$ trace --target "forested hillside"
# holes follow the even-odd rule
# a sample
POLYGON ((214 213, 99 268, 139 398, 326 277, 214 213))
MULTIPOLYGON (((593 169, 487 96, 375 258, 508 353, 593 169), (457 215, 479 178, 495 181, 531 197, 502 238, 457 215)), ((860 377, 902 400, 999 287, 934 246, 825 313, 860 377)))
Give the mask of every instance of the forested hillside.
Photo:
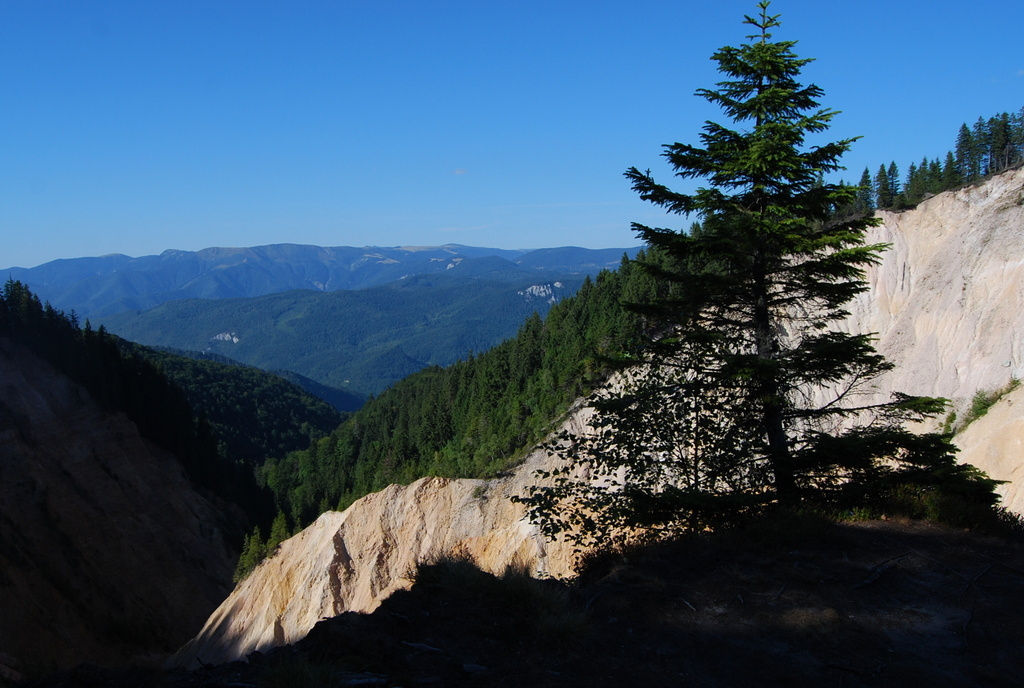
MULTIPOLYGON (((265 371, 216 353, 179 349, 168 347, 148 347, 137 345, 143 354, 152 354, 156 357, 163 355, 169 355, 173 357, 216 363, 225 366, 224 370, 239 368, 247 368, 254 371, 265 372, 272 377, 283 379, 317 399, 325 402, 337 411, 344 413, 356 410, 361 407, 366 400, 364 396, 322 384, 292 371, 280 370, 265 371)), ((302 403, 308 406, 311 400, 303 400, 302 403)))
POLYGON ((206 421, 221 445, 223 454, 234 462, 260 466, 267 457, 280 455, 308 445, 333 430, 344 417, 327 403, 281 377, 255 368, 199 358, 188 357, 124 342, 126 349, 151 362, 172 382, 182 389, 194 412, 206 421))
POLYGON ((145 345, 215 353, 266 370, 290 370, 327 385, 365 395, 378 394, 389 385, 429 365, 448 365, 474 351, 485 351, 512 335, 533 311, 546 312, 551 303, 575 292, 584 277, 549 273, 534 274, 497 258, 483 258, 461 263, 457 274, 420 275, 369 289, 328 292, 298 290, 244 299, 197 299, 169 302, 143 313, 126 313, 101 319, 110 331, 145 345))
POLYGON ((306 524, 324 510, 344 507, 354 499, 394 482, 407 482, 424 475, 467 477, 491 475, 507 468, 516 458, 519 450, 541 439, 570 404, 607 375, 610 359, 628 349, 642 327, 642 318, 622 308, 621 302, 643 302, 655 294, 656 282, 646 273, 624 259, 618 272, 602 271, 593 282, 588 278, 575 296, 555 305, 543 320, 535 313, 522 325, 517 336, 488 351, 443 368, 434 366, 404 379, 370 402, 332 433, 309 448, 266 463, 259 473, 261 481, 273 490, 279 505, 294 523, 306 524))
POLYGON ((227 593, 242 534, 253 526, 238 509, 201 488, 186 473, 179 458, 145 437, 124 412, 101 407, 92 394, 33 351, 34 345, 11 335, 7 318, 0 338, 0 591, 0 685, 14 685, 8 666, 17 671, 38 672, 69 668, 82 662, 114 664, 173 650, 190 636, 227 593))
POLYGON ((947 152, 944 157, 924 158, 918 163, 911 162, 906 169, 906 175, 902 176, 895 161, 880 165, 875 174, 865 167, 859 182, 860 192, 854 206, 846 210, 851 213, 868 212, 877 209, 901 210, 916 206, 922 200, 938 193, 976 182, 1024 162, 1024 108, 1015 113, 1004 112, 986 119, 980 116, 970 128, 964 122, 955 136, 955 147, 947 152))
POLYGON ((254 480, 252 466, 262 464, 268 456, 278 456, 306 446, 330 432, 342 420, 342 414, 283 378, 255 369, 206 360, 196 360, 135 345, 108 333, 102 326, 96 330, 40 301, 24 284, 9 279, 0 295, 0 335, 29 346, 34 352, 76 382, 84 386, 105 410, 123 412, 138 426, 143 436, 177 456, 193 483, 242 508, 252 523, 270 523, 270 501, 254 480))
POLYGON ((10 280, 4 285, 0 307, 0 333, 15 341, 28 345, 34 352, 76 382, 84 386, 106 411, 123 411, 137 425, 142 435, 177 456, 194 483, 240 505, 253 501, 254 486, 247 472, 219 456, 216 439, 207 424, 196 422, 191 408, 181 390, 167 379, 153 364, 138 356, 122 353, 118 339, 102 328, 94 331, 87 322, 83 329, 74 317, 69 317, 49 305, 45 305, 20 282, 10 280))

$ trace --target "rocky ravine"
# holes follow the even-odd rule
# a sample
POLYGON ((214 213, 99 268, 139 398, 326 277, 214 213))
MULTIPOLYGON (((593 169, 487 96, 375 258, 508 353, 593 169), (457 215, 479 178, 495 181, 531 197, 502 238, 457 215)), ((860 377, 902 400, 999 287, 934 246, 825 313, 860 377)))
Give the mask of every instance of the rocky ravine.
MULTIPOLYGON (((279 554, 260 565, 212 615, 198 636, 181 650, 174 661, 187 666, 238 659, 256 650, 299 640, 319 619, 347 611, 371 611, 394 590, 408 586, 405 576, 416 562, 459 549, 470 553, 485 570, 497 571, 514 562, 556 576, 569 573, 571 552, 562 545, 547 543, 523 518, 522 508, 509 502, 507 496, 520 493, 549 458, 538 449, 509 477, 494 481, 424 479, 407 486, 394 486, 356 502, 343 513, 326 513, 302 533, 282 544, 279 554)), ((997 389, 1024 371, 1024 170, 1014 170, 979 186, 938 195, 911 212, 881 214, 886 224, 873 230, 870 240, 894 244, 868 276, 871 289, 851 308, 850 329, 879 332, 878 348, 898 366, 880 389, 949 397, 961 408, 978 389, 997 389)), ((970 426, 960 440, 961 458, 984 469, 998 479, 1012 479, 1022 470, 1021 442, 1024 437, 1024 392, 1024 388, 1002 399, 990 413, 970 426)), ((1003 489, 1008 506, 1024 511, 1024 497, 1012 484, 1003 489)), ((567 421, 579 428, 585 421, 578 413, 567 421)))
MULTIPOLYGON (((359 500, 343 512, 327 512, 297 535, 282 543, 277 554, 261 563, 253 573, 240 584, 208 620, 200 633, 176 654, 172 664, 192 667, 235 660, 250 653, 299 640, 320 620, 347 611, 370 612, 394 591, 410 586, 408 576, 419 562, 429 561, 454 552, 469 554, 483 570, 499 573, 509 565, 527 567, 536 574, 563 577, 571 574, 572 552, 566 544, 548 542, 524 517, 523 508, 508 497, 526 493, 527 485, 535 483, 533 472, 549 463, 548 453, 539 449, 532 452, 511 476, 491 481, 423 478, 407 486, 394 485, 359 500)), ((588 411, 580 408, 566 423, 575 430, 581 430, 588 411)))
POLYGON ((121 663, 148 655, 163 656, 185 642, 226 593, 235 554, 218 526, 224 524, 225 512, 192 489, 178 460, 144 439, 126 415, 103 412, 86 391, 25 348, 0 337, 0 678, 7 663, 33 673, 71 666, 83 661, 121 663))

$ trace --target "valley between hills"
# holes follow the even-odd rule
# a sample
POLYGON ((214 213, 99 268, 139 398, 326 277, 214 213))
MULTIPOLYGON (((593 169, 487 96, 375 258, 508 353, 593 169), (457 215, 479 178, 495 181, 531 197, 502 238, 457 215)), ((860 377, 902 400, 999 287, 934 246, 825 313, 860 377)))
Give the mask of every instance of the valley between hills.
MULTIPOLYGON (((9 684, 28 675, 35 686, 136 685, 608 685, 636 681, 652 685, 779 685, 797 682, 826 685, 1014 685, 1024 631, 1015 611, 1024 603, 1024 555, 1020 541, 902 518, 835 523, 807 517, 744 532, 686 538, 675 543, 590 562, 582 577, 567 585, 579 562, 569 545, 546 540, 508 497, 521 492, 554 459, 541 443, 518 455, 498 476, 481 478, 425 477, 361 497, 341 512, 329 510, 288 538, 230 592, 229 577, 240 538, 253 520, 226 494, 216 494, 122 412, 91 401, 91 392, 17 342, 3 338, 3 437, 0 559, 5 606, 0 634, 0 672, 9 684)), ((1012 385, 1024 372, 1024 169, 1013 169, 981 183, 933 196, 909 211, 878 211, 883 222, 868 239, 893 245, 866 275, 871 289, 856 300, 844 328, 878 333, 877 348, 896 364, 878 389, 948 397, 957 415, 942 419, 955 431, 960 460, 989 472, 1010 512, 1024 511, 1019 482, 1024 442, 1024 390, 1012 385), (970 417, 978 393, 991 398, 981 416, 970 417)), ((564 410, 560 423, 583 432, 590 411, 582 397, 564 410)))

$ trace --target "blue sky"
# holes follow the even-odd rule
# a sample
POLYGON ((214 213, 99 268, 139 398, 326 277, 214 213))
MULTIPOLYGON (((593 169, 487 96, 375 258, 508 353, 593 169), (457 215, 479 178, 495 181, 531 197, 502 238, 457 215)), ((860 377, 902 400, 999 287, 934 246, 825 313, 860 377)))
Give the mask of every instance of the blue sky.
MULTIPOLYGON (((721 45, 738 45, 750 31, 741 18, 756 11, 755 1, 623 1, 271 2, 164 1, 126 2, 0 0, 0 266, 33 266, 53 259, 122 252, 135 256, 180 249, 292 242, 325 245, 431 245, 451 243, 512 248, 557 246, 618 247, 637 245, 630 221, 682 228, 690 223, 665 216, 636 198, 621 173, 629 167, 650 168, 665 182, 675 186, 660 157, 662 143, 695 142, 704 120, 725 118, 692 92, 719 80, 709 56, 721 45)), ((822 105, 841 111, 828 137, 864 136, 844 160, 854 181, 865 166, 895 160, 900 167, 946 153, 960 124, 1024 106, 1024 57, 1020 0, 962 2, 776 0, 771 8, 784 22, 774 37, 797 40, 796 54, 816 58, 803 77, 825 89, 822 105)))

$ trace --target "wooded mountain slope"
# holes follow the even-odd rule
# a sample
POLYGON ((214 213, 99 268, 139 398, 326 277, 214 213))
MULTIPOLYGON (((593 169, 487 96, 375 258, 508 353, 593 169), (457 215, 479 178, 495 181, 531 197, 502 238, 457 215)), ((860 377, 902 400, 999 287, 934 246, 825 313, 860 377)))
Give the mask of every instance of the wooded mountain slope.
POLYGON ((620 300, 644 301, 659 287, 648 274, 624 260, 618 272, 603 271, 594 281, 586 280, 577 294, 553 307, 544 321, 535 313, 521 326, 517 335, 488 351, 445 368, 434 366, 405 378, 368 403, 328 437, 301 451, 269 461, 259 472, 262 481, 273 490, 278 503, 295 523, 307 523, 329 508, 344 508, 354 499, 395 482, 409 482, 427 474, 449 477, 486 477, 505 470, 526 447, 541 439, 576 399, 605 377, 608 358, 620 354, 639 334, 642 319, 621 307, 620 300))
POLYGON ((272 519, 269 496, 255 485, 250 463, 261 463, 271 451, 279 453, 307 445, 337 423, 340 414, 288 382, 265 372, 149 351, 87 327, 42 302, 22 284, 10 279, 0 293, 0 528, 0 680, 11 656, 21 668, 37 673, 86 661, 120 663, 153 654, 160 656, 179 646, 227 592, 244 531, 272 519), (209 410, 209 420, 195 417, 187 399, 197 397, 197 408, 209 410), (183 393, 166 375, 186 381, 191 391, 183 393))
MULTIPOLYGON (((305 635, 319 615, 343 610, 370 611, 393 589, 407 585, 402 567, 418 558, 465 550, 487 570, 497 570, 514 563, 536 571, 566 571, 568 548, 546 542, 536 528, 524 519, 522 509, 504 498, 538 468, 552 465, 545 449, 539 446, 512 474, 488 482, 426 479, 369 496, 354 503, 344 513, 325 513, 315 524, 282 545, 279 555, 261 564, 218 609, 201 632, 178 656, 183 663, 237 658, 255 649, 289 642, 305 635)), ((1001 384, 1021 371, 1020 332, 1024 306, 1020 275, 1023 233, 1024 170, 1015 170, 977 186, 936 196, 917 209, 899 214, 883 213, 886 224, 877 231, 895 244, 869 276, 872 287, 850 319, 879 332, 879 348, 898 364, 890 384, 910 387, 909 392, 962 398, 980 387, 1001 384)), ((983 457, 997 447, 982 434, 971 457, 983 457)), ((977 462, 996 478, 1009 477, 993 462, 977 462)), ((1024 403, 1017 403, 1010 414, 1020 420, 1024 403)), ((1002 458, 1014 467, 1022 462, 1019 455, 1002 458)), ((569 417, 578 428, 582 417, 569 417)), ((1021 446, 1017 440, 1000 446, 1021 446)))
POLYGON ((86 661, 118 663, 149 654, 167 652, 188 638, 227 592, 240 533, 246 522, 242 514, 193 486, 177 457, 141 436, 135 424, 123 414, 104 410, 85 389, 22 346, 0 335, 0 521, 0 650, 34 671, 53 670, 86 661))
POLYGON ((269 457, 282 456, 291 451, 308 447, 310 443, 328 434, 341 422, 343 415, 324 401, 306 392, 299 386, 283 378, 256 368, 199 358, 188 357, 124 342, 124 348, 155 364, 162 373, 182 390, 196 416, 204 418, 217 438, 223 454, 233 462, 259 466, 269 457))
POLYGON ((551 304, 575 292, 583 276, 534 275, 518 269, 508 272, 504 265, 492 265, 493 259, 479 259, 471 264, 460 264, 461 274, 423 275, 363 290, 320 292, 306 290, 286 292, 245 299, 187 300, 168 302, 146 312, 124 313, 100 319, 111 332, 142 344, 216 353, 265 370, 290 370, 328 385, 366 395, 379 393, 389 385, 429 365, 447 365, 474 352, 486 351, 512 335, 532 312, 546 313, 551 304))

